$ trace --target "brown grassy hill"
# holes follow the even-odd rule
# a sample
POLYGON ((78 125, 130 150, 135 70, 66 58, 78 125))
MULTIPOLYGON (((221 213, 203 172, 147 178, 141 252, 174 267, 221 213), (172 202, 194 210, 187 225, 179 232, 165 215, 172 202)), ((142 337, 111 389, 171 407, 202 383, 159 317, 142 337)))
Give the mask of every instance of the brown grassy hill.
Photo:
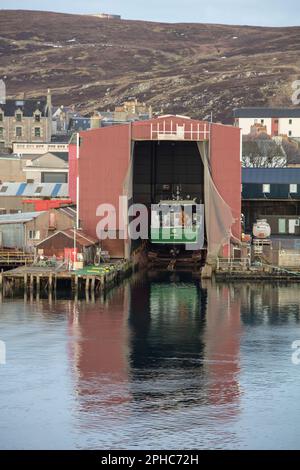
POLYGON ((134 96, 153 105, 154 109, 170 113, 184 114, 200 118, 213 111, 215 119, 230 120, 232 107, 262 105, 291 105, 291 82, 300 78, 300 27, 286 28, 271 28, 199 24, 172 24, 122 20, 104 20, 89 16, 30 11, 15 11, 1 10, 0 15, 0 77, 5 75, 9 95, 18 96, 24 91, 30 96, 42 96, 48 87, 53 90, 55 104, 75 104, 84 111, 110 108, 128 98, 134 96))

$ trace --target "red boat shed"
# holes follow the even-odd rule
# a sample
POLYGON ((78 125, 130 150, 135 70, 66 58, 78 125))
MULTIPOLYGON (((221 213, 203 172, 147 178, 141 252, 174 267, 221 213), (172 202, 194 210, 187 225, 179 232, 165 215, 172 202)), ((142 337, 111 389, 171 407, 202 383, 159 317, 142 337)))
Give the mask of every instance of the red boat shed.
MULTIPOLYGON (((82 229, 94 238, 99 218, 96 214, 98 206, 103 203, 111 204, 118 208, 120 196, 127 195, 132 201, 148 205, 170 197, 175 185, 180 185, 183 191, 204 204, 207 239, 218 238, 211 243, 211 252, 229 245, 229 239, 233 243, 238 243, 241 238, 241 174, 240 151, 241 146, 240 129, 236 127, 203 121, 194 120, 183 116, 168 115, 153 119, 80 132, 70 144, 69 157, 69 192, 71 199, 78 205, 78 215, 82 229)), ((130 252, 126 247, 126 241, 120 239, 103 241, 103 248, 108 250, 112 257, 130 257, 130 252)))

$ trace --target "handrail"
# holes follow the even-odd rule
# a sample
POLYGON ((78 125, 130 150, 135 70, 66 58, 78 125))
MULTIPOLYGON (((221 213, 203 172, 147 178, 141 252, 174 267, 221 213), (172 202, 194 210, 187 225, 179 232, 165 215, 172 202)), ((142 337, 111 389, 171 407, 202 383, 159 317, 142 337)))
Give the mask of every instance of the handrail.
POLYGON ((242 267, 245 269, 249 268, 251 266, 251 262, 250 258, 243 258, 239 259, 231 258, 217 258, 217 270, 220 270, 220 268, 225 267, 229 268, 231 270, 234 268, 238 267, 242 267))

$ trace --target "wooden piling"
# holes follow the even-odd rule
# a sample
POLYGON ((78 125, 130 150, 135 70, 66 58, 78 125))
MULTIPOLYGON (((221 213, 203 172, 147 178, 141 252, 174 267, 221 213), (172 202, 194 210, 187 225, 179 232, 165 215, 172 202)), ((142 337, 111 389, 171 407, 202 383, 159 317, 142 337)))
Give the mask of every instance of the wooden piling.
POLYGON ((37 275, 36 278, 36 283, 37 295, 41 294, 40 293, 40 275, 37 275))
POLYGON ((53 285, 53 276, 51 272, 49 275, 49 287, 48 285, 49 289, 49 293, 50 291, 52 294, 53 285))
POLYGON ((32 273, 30 276, 30 290, 32 293, 34 286, 34 277, 32 273))
POLYGON ((74 280, 74 286, 76 295, 78 296, 78 288, 79 280, 77 275, 75 275, 74 280))
POLYGON ((27 293, 28 280, 27 273, 24 273, 24 292, 27 293))

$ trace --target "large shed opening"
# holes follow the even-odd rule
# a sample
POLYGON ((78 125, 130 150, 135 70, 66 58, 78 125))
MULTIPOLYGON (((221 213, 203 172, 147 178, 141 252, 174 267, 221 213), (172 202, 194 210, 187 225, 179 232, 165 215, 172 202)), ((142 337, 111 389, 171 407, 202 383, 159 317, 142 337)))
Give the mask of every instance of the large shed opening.
MULTIPOLYGON (((150 217, 151 211, 151 204, 158 204, 164 201, 180 200, 193 201, 198 204, 204 204, 204 168, 198 146, 196 142, 178 141, 137 141, 134 146, 133 159, 133 202, 143 204, 148 207, 149 221, 149 228, 151 225, 150 217)), ((159 243, 159 247, 155 246, 155 250, 165 251, 166 253, 170 253, 170 244, 159 243)), ((186 250, 183 244, 178 252, 182 253, 186 250)), ((139 243, 133 243, 131 248, 135 249, 139 243)), ((148 247, 154 248, 152 242, 148 242, 148 247)))
POLYGON ((197 203, 204 203, 204 170, 203 165, 196 142, 166 141, 135 141, 133 160, 133 202, 138 203, 142 203, 148 206, 158 203, 162 200, 171 199, 176 193, 178 186, 182 199, 188 196, 192 199, 196 198, 197 203))

